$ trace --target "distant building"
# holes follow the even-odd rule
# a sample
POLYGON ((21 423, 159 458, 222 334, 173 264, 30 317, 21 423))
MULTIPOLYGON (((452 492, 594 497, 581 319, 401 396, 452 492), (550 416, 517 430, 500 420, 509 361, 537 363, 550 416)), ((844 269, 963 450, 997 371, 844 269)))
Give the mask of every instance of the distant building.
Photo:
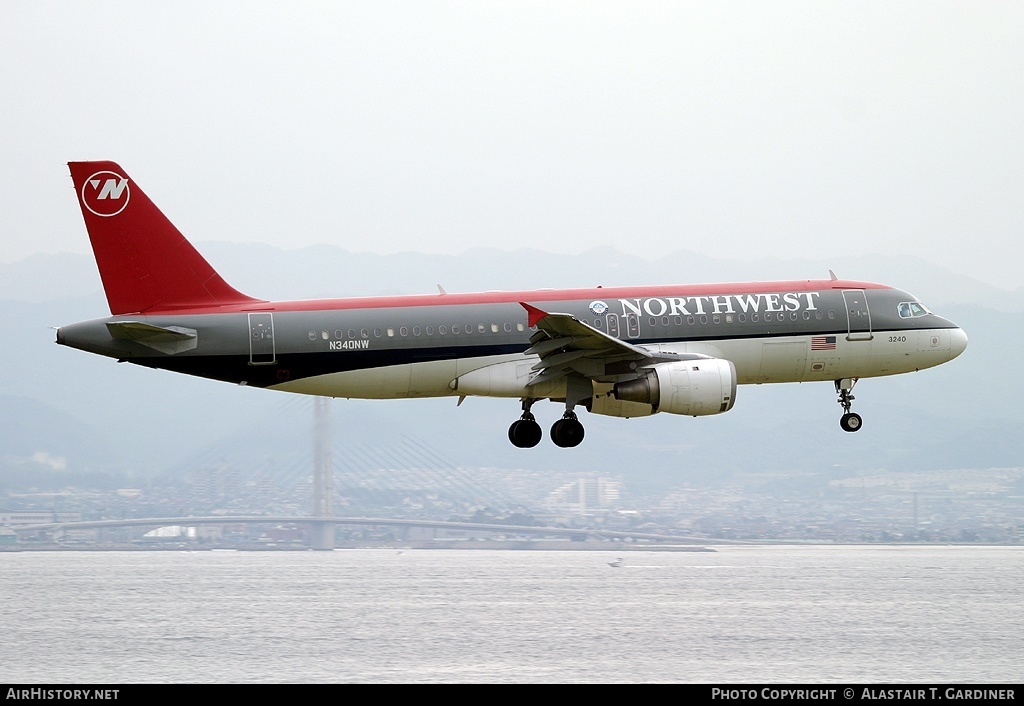
POLYGON ((597 510, 611 509, 619 504, 622 483, 604 478, 581 478, 573 482, 562 485, 550 494, 544 503, 549 509, 582 514, 597 510))

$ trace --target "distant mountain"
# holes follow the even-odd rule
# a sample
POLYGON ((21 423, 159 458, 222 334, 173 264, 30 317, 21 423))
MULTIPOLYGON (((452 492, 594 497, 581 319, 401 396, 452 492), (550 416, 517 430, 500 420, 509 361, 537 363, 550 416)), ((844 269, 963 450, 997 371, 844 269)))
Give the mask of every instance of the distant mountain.
POLYGON ((83 417, 60 410, 41 401, 23 397, 0 395, 0 417, 3 421, 3 440, 0 444, 0 489, 33 487, 60 488, 69 485, 78 485, 116 487, 124 482, 129 466, 106 432, 90 425, 83 417))

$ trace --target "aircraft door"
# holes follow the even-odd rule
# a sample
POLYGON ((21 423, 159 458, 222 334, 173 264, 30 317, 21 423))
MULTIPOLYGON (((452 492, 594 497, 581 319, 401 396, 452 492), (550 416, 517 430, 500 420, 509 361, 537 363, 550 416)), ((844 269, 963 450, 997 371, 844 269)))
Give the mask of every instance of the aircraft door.
POLYGON ((848 319, 848 333, 846 337, 848 341, 872 340, 871 320, 865 290, 844 290, 842 292, 848 319))
POLYGON ((267 365, 276 363, 276 355, 274 337, 272 313, 248 313, 248 319, 249 329, 250 365, 267 365))

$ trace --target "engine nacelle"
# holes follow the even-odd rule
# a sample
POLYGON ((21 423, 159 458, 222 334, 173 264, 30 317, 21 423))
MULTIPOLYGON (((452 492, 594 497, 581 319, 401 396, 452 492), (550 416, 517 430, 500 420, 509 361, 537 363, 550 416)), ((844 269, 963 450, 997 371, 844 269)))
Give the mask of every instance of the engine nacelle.
POLYGON ((725 412, 731 409, 735 401, 737 379, 735 367, 731 361, 714 358, 658 364, 635 380, 618 383, 613 387, 615 397, 619 400, 652 405, 653 411, 692 416, 712 415, 725 412))
POLYGON ((624 418, 632 418, 649 416, 655 413, 654 408, 649 404, 633 402, 619 399, 610 394, 595 394, 593 398, 587 402, 587 410, 594 414, 624 418))

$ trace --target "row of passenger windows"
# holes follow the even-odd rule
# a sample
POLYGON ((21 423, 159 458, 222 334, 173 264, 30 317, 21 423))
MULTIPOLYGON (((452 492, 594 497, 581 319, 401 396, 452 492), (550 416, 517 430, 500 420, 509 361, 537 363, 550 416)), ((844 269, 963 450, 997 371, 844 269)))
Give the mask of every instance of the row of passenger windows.
MULTIPOLYGON (((715 324, 745 323, 749 320, 753 323, 763 322, 785 321, 787 317, 785 312, 772 313, 772 312, 762 314, 754 313, 748 315, 744 313, 736 314, 719 314, 694 316, 690 315, 685 317, 686 324, 692 326, 698 323, 704 325, 711 323, 715 324)), ((659 323, 663 326, 683 326, 684 316, 677 316, 649 317, 647 322, 650 327, 656 327, 659 323)), ((604 320, 599 318, 591 322, 586 319, 580 320, 586 324, 591 324, 596 328, 601 330, 604 326, 604 320)), ((618 316, 609 314, 609 330, 615 330, 618 326, 618 316)), ((636 327, 638 319, 635 315, 631 314, 626 317, 628 326, 636 327)), ((821 311, 813 311, 813 317, 817 320, 822 320, 826 315, 821 311)), ((808 321, 812 318, 812 312, 805 310, 802 314, 803 320, 808 321)), ((792 321, 797 321, 800 317, 797 312, 790 312, 788 318, 792 321)), ((828 320, 835 320, 836 316, 834 309, 827 312, 828 320)))
MULTIPOLYGON (((688 325, 694 325, 698 322, 702 324, 714 323, 714 324, 739 322, 745 324, 748 320, 748 315, 744 313, 738 314, 720 314, 693 316, 687 316, 685 320, 688 325)), ((749 315, 749 321, 756 323, 763 319, 764 322, 785 321, 787 317, 785 312, 774 313, 768 312, 763 314, 753 313, 749 315)), ((674 323, 677 327, 683 324, 684 317, 678 315, 674 317, 662 316, 659 321, 664 327, 674 323)), ((803 320, 808 321, 812 318, 812 312, 803 310, 802 315, 803 320)), ((655 317, 649 317, 648 324, 653 327, 657 326, 659 319, 655 317)), ((797 312, 790 312, 788 318, 792 321, 797 321, 800 317, 797 312)), ((814 319, 823 320, 824 314, 820 311, 813 311, 814 319)), ((834 320, 836 315, 833 309, 826 314, 830 320, 834 320)), ((602 322, 598 318, 594 323, 595 328, 602 328, 602 322)))
MULTIPOLYGON (((402 337, 415 336, 453 335, 477 333, 511 333, 514 329, 519 332, 525 331, 525 325, 521 322, 513 324, 507 322, 502 325, 496 323, 459 326, 459 324, 421 327, 417 326, 410 327, 402 326, 397 329, 393 327, 372 329, 372 338, 393 337, 397 335, 402 337)), ((685 317, 686 325, 732 323, 761 322, 785 321, 787 317, 785 312, 769 312, 762 314, 716 314, 685 317)), ((332 335, 337 340, 362 338, 367 339, 371 338, 371 330, 366 328, 359 329, 335 330, 332 335)), ((684 317, 678 315, 673 317, 663 316, 660 320, 661 326, 683 326, 684 317)), ((592 321, 585 319, 581 321, 598 329, 605 329, 605 318, 597 318, 592 321)), ((617 336, 618 316, 610 313, 608 320, 614 324, 607 328, 617 336)), ((630 332, 638 325, 636 315, 628 315, 627 320, 630 332)), ((648 322, 650 327, 655 328, 659 325, 659 317, 649 317, 648 322)), ((324 330, 318 334, 324 340, 331 340, 331 331, 324 330)), ((825 315, 822 311, 813 311, 813 317, 821 321, 825 315)), ((806 322, 812 318, 812 312, 803 310, 802 317, 806 322)), ((788 318, 792 321, 797 321, 800 317, 797 312, 790 312, 788 318)), ((311 342, 319 337, 316 331, 310 330, 308 335, 311 342)), ((834 310, 828 310, 827 314, 828 320, 834 320, 836 315, 834 310)))
MULTIPOLYGON (((405 337, 409 336, 411 330, 412 336, 419 336, 450 335, 469 334, 475 332, 483 334, 489 332, 498 333, 502 330, 506 333, 511 333, 514 329, 520 332, 525 331, 525 325, 521 322, 514 325, 507 322, 502 325, 495 323, 488 325, 482 323, 474 325, 469 323, 463 327, 458 324, 454 324, 449 327, 445 325, 420 327, 416 326, 410 327, 402 326, 397 329, 390 327, 385 329, 377 328, 372 329, 372 337, 378 338, 400 336, 405 337)), ((360 338, 368 340, 371 336, 371 329, 363 328, 357 332, 354 328, 346 331, 338 329, 333 332, 334 338, 340 340, 345 338, 352 339, 360 338)), ((327 340, 331 339, 331 331, 324 330, 319 333, 322 339, 327 340)), ((317 332, 310 330, 308 336, 311 341, 317 339, 317 332)))

